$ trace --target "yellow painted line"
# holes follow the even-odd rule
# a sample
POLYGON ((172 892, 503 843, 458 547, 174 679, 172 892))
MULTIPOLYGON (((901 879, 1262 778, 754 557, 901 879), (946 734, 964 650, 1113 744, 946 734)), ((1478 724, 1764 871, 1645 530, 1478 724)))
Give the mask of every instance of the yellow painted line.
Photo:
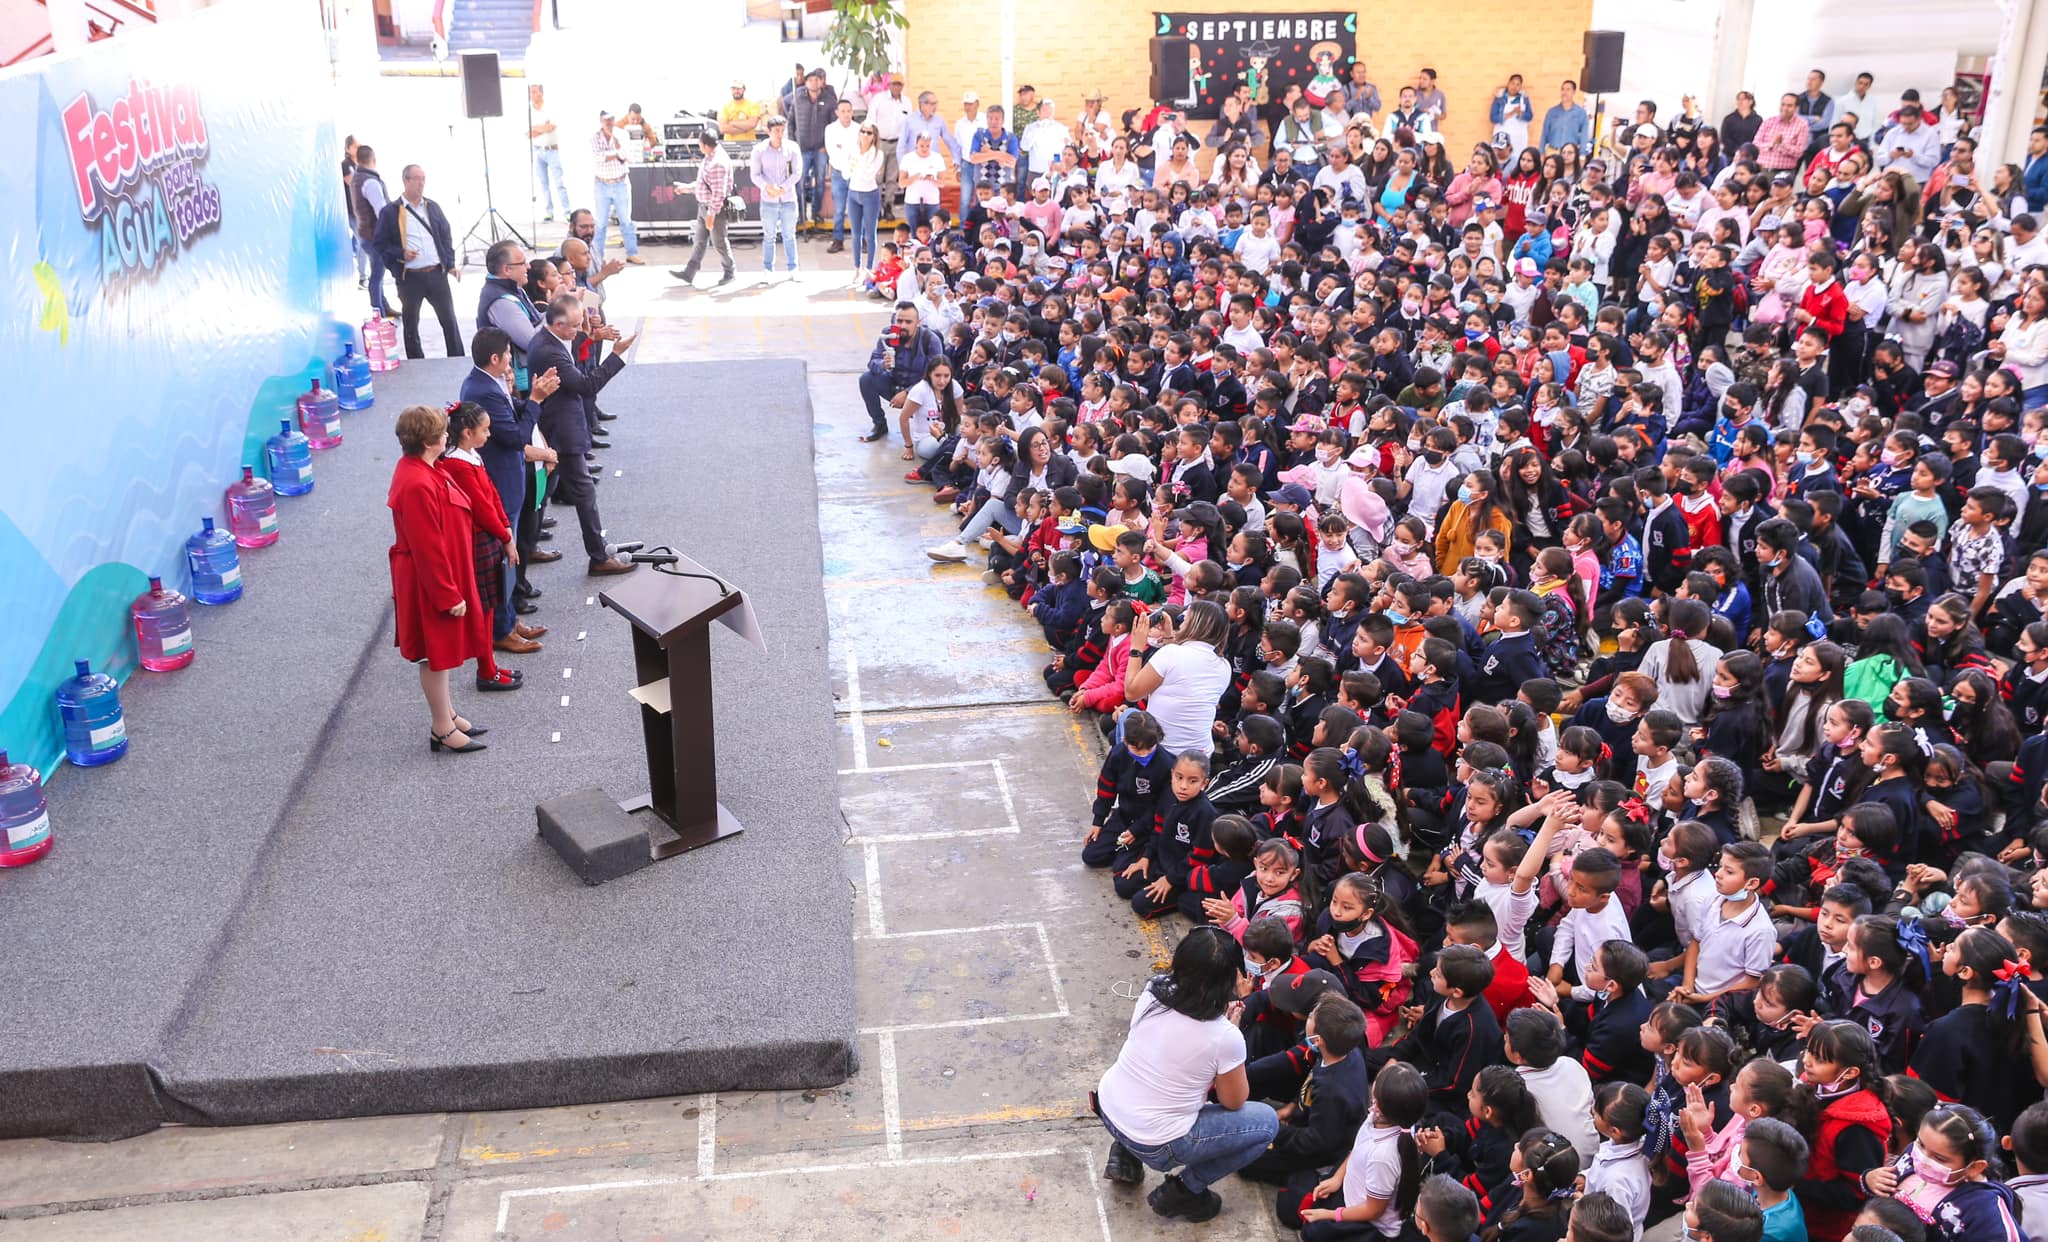
POLYGON ((521 1150, 501 1150, 488 1145, 464 1146, 458 1154, 461 1160, 487 1164, 516 1162, 563 1157, 589 1157, 607 1153, 632 1150, 640 1146, 628 1141, 620 1140, 605 1143, 567 1146, 542 1146, 521 1150))

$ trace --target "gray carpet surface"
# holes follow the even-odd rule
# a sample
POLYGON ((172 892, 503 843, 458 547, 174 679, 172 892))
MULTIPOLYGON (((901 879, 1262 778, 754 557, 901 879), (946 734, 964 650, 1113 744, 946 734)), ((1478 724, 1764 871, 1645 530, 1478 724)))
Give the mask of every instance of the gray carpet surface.
POLYGON ((116 766, 62 778, 51 791, 61 845, 0 908, 0 931, 21 917, 73 933, 32 970, 0 960, 0 988, 62 1000, 0 1011, 0 1100, 0 1133, 118 1134, 164 1120, 224 1124, 391 1112, 542 1106, 690 1092, 830 1085, 854 1068, 851 913, 843 872, 809 406, 800 362, 629 366, 604 392, 614 441, 598 502, 611 538, 673 543, 752 594, 771 654, 714 630, 720 797, 747 832, 596 888, 585 886, 535 836, 534 803, 591 784, 623 799, 646 788, 627 622, 589 600, 601 585, 583 574, 573 512, 559 513, 562 562, 536 568, 546 651, 505 661, 528 678, 518 693, 480 694, 456 673, 458 709, 491 731, 479 756, 430 755, 416 675, 390 644, 384 492, 398 449, 387 428, 405 405, 451 400, 467 365, 438 359, 379 376, 377 407, 349 417, 347 445, 321 456, 315 494, 286 504, 284 540, 249 556, 250 597, 198 618, 199 661, 182 673, 140 680, 129 697, 134 750, 116 766))

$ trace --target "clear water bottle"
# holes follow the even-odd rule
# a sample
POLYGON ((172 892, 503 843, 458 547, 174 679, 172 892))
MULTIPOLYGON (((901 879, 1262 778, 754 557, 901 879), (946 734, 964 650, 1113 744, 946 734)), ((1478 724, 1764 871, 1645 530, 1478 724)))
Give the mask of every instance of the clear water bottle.
POLYGON ((384 372, 396 369, 402 360, 397 331, 391 320, 378 316, 374 316, 364 322, 361 328, 365 358, 372 372, 384 372))
POLYGON ((77 766, 95 766, 113 762, 126 754, 128 743, 117 683, 111 675, 91 673, 88 661, 78 659, 75 663, 76 676, 60 684, 55 695, 64 734, 67 759, 77 766))
POLYGON ((313 490, 315 484, 310 439, 296 430, 289 419, 283 419, 279 433, 266 441, 270 480, 277 494, 287 496, 303 495, 313 490))
POLYGON ((274 489, 268 481, 255 477, 254 466, 244 464, 242 478, 228 488, 226 494, 229 511, 229 527, 235 543, 244 548, 264 547, 275 543, 280 536, 274 489))
POLYGON ((199 604, 220 605, 236 601, 242 596, 241 569, 234 539, 226 533, 217 529, 213 517, 202 517, 202 530, 186 541, 185 550, 194 585, 193 597, 199 604))
POLYGON ((53 840, 40 775, 32 765, 10 764, 7 753, 0 749, 0 868, 25 866, 43 857, 52 848, 53 840))
POLYGON ((336 391, 339 407, 346 412, 369 408, 374 402, 373 384, 370 367, 366 359, 355 352, 354 344, 344 343, 344 354, 335 361, 336 391))
POLYGON ((296 399, 300 426, 308 438, 313 449, 322 450, 338 446, 343 440, 339 405, 334 393, 323 389, 319 380, 314 379, 308 392, 296 399))
POLYGON ((193 661, 195 653, 188 600, 184 595, 164 586, 160 577, 149 578, 149 589, 133 601, 130 611, 137 639, 140 662, 145 669, 161 672, 182 669, 193 661))

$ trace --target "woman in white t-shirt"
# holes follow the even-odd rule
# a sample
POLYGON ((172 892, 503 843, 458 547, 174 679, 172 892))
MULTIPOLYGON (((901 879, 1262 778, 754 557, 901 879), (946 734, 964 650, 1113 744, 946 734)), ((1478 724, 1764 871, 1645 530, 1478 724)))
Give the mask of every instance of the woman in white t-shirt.
POLYGON ((1105 211, 1114 215, 1124 214, 1132 209, 1131 193, 1144 184, 1143 170, 1129 157, 1129 143, 1125 137, 1117 137, 1111 145, 1109 158, 1103 161, 1096 170, 1095 187, 1105 211))
POLYGON ((906 218, 913 231, 935 213, 940 203, 940 177, 945 168, 945 158, 931 149, 930 133, 918 134, 914 151, 898 159, 899 181, 904 191, 906 218))
POLYGON ((1175 948, 1170 972, 1152 980, 1136 1004, 1125 1043, 1097 1089, 1098 1112, 1113 1141, 1103 1175, 1112 1182, 1142 1183, 1145 1167, 1173 1173, 1147 1199, 1157 1215, 1197 1222, 1211 1219, 1221 1211, 1221 1200, 1210 1187, 1258 1158, 1278 1134, 1279 1122, 1272 1107, 1250 1099, 1245 1040, 1235 1021, 1250 987, 1240 946, 1229 933, 1211 924, 1193 928, 1175 948))
POLYGON ((1193 749, 1205 754, 1210 747, 1216 707, 1232 678, 1230 663, 1222 653, 1229 636, 1230 625, 1221 607, 1211 601, 1196 601, 1188 605, 1177 627, 1161 613, 1151 613, 1138 619, 1133 629, 1124 688, 1125 702, 1147 701, 1147 710, 1160 721, 1165 737, 1163 745, 1174 754, 1193 749))
POLYGON ((1278 1207, 1283 1222, 1297 1212, 1303 1242, 1379 1237, 1397 1238, 1413 1213, 1422 1183, 1423 1157, 1410 1129, 1421 1122, 1429 1104, 1427 1082, 1419 1071, 1404 1062, 1392 1061, 1382 1067, 1372 1083, 1370 1114, 1357 1132, 1352 1150, 1329 1177, 1317 1180, 1314 1169, 1297 1175, 1279 1195, 1278 1207))
POLYGON ((942 440, 956 432, 962 417, 963 390, 953 378, 950 361, 941 354, 928 365, 924 379, 906 391, 899 414, 899 425, 904 444, 903 460, 927 460, 938 452, 942 440))

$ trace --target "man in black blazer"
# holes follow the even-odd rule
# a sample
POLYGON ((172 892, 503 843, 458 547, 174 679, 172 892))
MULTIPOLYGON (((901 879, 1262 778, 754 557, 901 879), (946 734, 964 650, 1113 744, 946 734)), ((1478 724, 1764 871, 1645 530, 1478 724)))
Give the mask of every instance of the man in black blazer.
MULTIPOLYGON (((550 472, 559 468, 559 455, 550 447, 533 443, 542 402, 559 388, 559 375, 544 372, 532 376, 532 399, 518 398, 512 391, 513 349, 509 336, 499 328, 487 326, 477 330, 471 345, 474 366, 460 388, 460 400, 477 403, 490 415, 490 437, 479 451, 485 469, 514 527, 519 562, 513 587, 526 583, 526 565, 536 549, 539 530, 538 509, 532 492, 534 463, 544 464, 550 472)), ((503 619, 514 616, 513 607, 503 609, 503 619)), ((501 628, 509 630, 512 626, 501 618, 501 628)), ((530 639, 538 635, 523 632, 521 636, 530 639)))
POLYGON ((624 355, 636 338, 624 337, 603 361, 587 370, 576 363, 574 345, 583 317, 582 301, 575 295, 562 295, 547 305, 545 326, 528 344, 529 373, 539 375, 553 370, 560 386, 542 402, 538 429, 559 457, 552 501, 575 508, 592 575, 630 573, 636 566, 612 557, 602 536, 596 501, 596 490, 587 465, 595 396, 625 365, 624 355))
POLYGON ((440 205, 424 196, 425 172, 417 165, 407 165, 402 172, 403 195, 386 204, 378 215, 373 244, 389 270, 395 275, 402 306, 402 325, 407 358, 425 358, 419 335, 419 312, 422 301, 430 302, 442 327, 448 357, 464 357, 448 279, 461 277, 454 250, 451 227, 440 205))

